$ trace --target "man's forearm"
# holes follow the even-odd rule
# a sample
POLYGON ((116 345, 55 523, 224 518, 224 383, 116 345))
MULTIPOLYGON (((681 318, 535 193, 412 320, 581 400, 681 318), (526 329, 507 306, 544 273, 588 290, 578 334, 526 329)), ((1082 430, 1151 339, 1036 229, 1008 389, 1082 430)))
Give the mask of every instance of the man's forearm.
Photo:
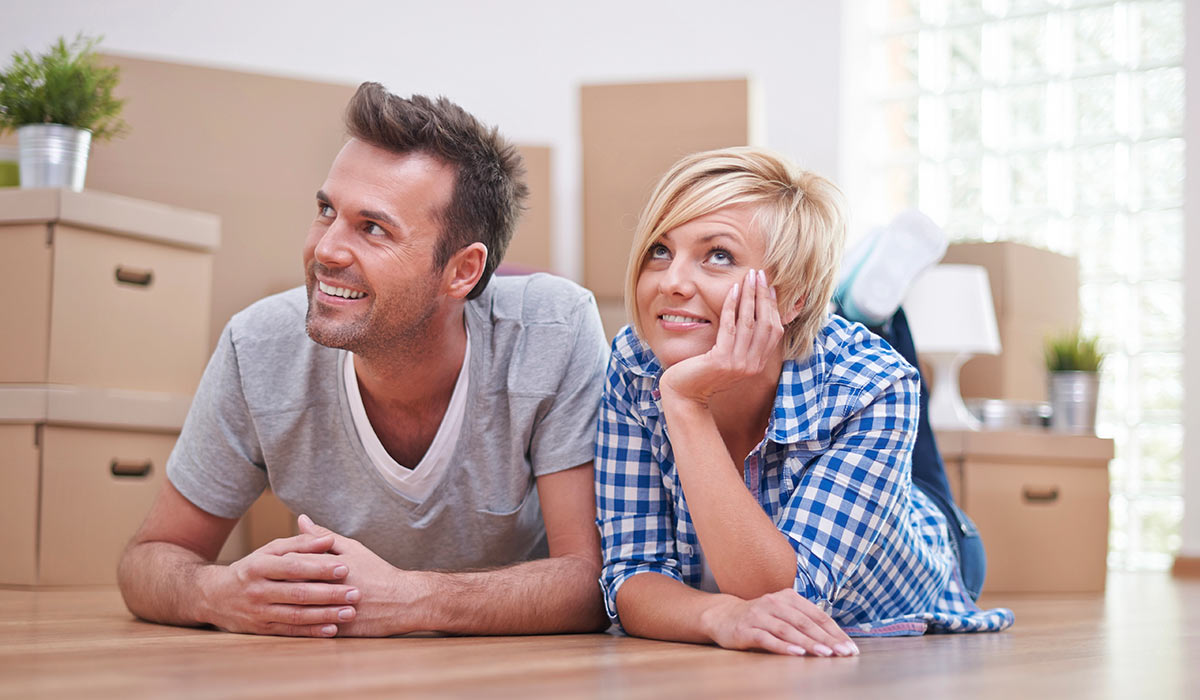
POLYGON ((421 573, 429 585, 419 629, 467 635, 512 634, 579 633, 603 630, 608 625, 598 582, 599 564, 579 556, 565 555, 520 564, 500 569, 476 572, 444 573, 421 573))
POLYGON ((163 542, 143 542, 129 547, 121 558, 118 568, 118 583, 127 606, 138 617, 154 622, 185 626, 199 626, 207 623, 202 612, 202 583, 206 567, 214 566, 195 553, 183 547, 163 542))

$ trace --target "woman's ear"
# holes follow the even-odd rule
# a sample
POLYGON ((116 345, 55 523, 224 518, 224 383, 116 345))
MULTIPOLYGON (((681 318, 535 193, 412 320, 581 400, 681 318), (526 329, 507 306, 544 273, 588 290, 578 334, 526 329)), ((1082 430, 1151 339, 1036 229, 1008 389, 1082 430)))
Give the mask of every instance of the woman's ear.
POLYGON ((488 252, 486 245, 481 242, 475 242, 454 253, 443 270, 443 280, 448 295, 454 298, 463 299, 468 295, 482 277, 486 264, 488 252))
POLYGON ((796 319, 804 308, 806 297, 800 297, 794 304, 791 309, 781 315, 782 325, 787 326, 796 319))

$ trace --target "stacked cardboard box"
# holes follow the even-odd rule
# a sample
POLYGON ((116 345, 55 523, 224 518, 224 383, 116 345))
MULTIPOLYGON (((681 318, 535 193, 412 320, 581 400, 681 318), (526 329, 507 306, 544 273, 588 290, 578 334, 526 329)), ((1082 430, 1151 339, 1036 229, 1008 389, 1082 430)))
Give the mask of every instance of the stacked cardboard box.
POLYGON ((977 356, 964 364, 960 377, 960 388, 963 398, 992 398, 1019 401, 1044 401, 1047 397, 1043 347, 1045 336, 1075 327, 1079 322, 1078 290, 1079 286, 1078 266, 1075 258, 1013 242, 963 243, 950 245, 942 263, 981 265, 987 269, 995 308, 1002 349, 999 356, 977 356))

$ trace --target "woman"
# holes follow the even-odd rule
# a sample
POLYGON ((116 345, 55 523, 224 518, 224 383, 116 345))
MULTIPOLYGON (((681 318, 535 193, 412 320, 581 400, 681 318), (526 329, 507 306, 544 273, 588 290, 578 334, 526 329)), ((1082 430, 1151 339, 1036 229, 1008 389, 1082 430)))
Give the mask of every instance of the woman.
POLYGON ((596 460, 598 520, 606 558, 602 576, 609 616, 631 635, 782 653, 850 656, 859 652, 848 636, 1004 629, 1013 622, 1010 610, 980 611, 964 592, 942 513, 911 482, 909 463, 918 412, 917 372, 882 341, 858 325, 827 313, 845 234, 841 195, 829 180, 795 169, 763 149, 735 148, 686 156, 663 177, 639 221, 627 276, 626 301, 632 324, 615 337, 601 412, 596 460))

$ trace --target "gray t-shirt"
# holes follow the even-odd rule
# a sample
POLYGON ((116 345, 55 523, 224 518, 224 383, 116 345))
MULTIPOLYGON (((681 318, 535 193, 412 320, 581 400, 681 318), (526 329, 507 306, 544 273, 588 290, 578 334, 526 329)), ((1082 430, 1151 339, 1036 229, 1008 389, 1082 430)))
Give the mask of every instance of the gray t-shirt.
POLYGON ((470 384, 466 413, 453 459, 430 497, 418 503, 401 495, 384 480, 362 447, 351 416, 341 368, 346 352, 312 343, 305 331, 306 296, 303 287, 269 297, 236 314, 225 328, 199 386, 179 440, 166 466, 172 484, 197 507, 220 517, 240 517, 267 485, 294 513, 306 513, 318 523, 362 543, 389 562, 402 568, 457 569, 503 565, 547 555, 545 537, 534 478, 590 462, 594 455, 595 426, 608 350, 594 300, 589 292, 562 278, 540 275, 493 278, 482 295, 466 304, 465 318, 470 336, 470 384))

